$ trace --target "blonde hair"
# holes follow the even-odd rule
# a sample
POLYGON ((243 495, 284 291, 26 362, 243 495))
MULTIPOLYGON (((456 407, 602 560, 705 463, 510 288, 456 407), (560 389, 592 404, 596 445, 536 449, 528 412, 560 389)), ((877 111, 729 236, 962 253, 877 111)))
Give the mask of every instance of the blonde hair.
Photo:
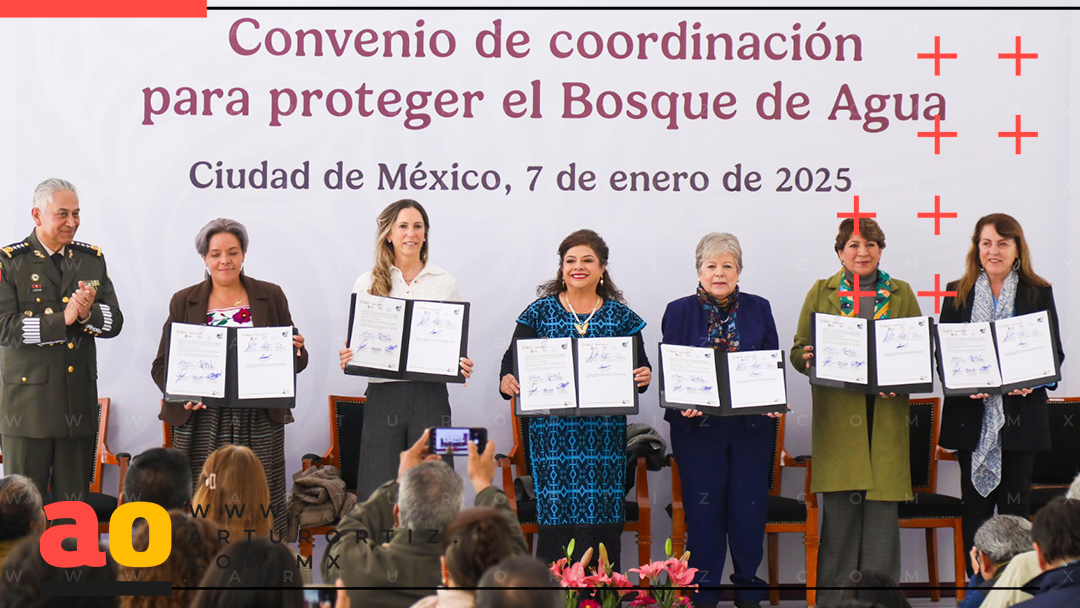
POLYGON ((198 480, 196 493, 192 501, 193 510, 197 513, 201 512, 208 519, 229 533, 229 540, 233 542, 247 538, 247 530, 252 530, 255 536, 269 536, 273 526, 273 513, 269 513, 270 495, 264 468, 255 453, 247 447, 234 445, 224 445, 213 452, 204 465, 198 480))
POLYGON ((424 226, 424 239, 420 249, 420 259, 422 264, 426 265, 428 259, 430 224, 426 210, 417 201, 410 199, 403 199, 393 203, 385 208, 377 218, 377 226, 375 244, 375 262, 372 272, 372 284, 368 293, 378 296, 389 296, 392 286, 391 269, 395 260, 393 244, 388 241, 394 225, 401 211, 408 208, 416 209, 421 214, 424 226))

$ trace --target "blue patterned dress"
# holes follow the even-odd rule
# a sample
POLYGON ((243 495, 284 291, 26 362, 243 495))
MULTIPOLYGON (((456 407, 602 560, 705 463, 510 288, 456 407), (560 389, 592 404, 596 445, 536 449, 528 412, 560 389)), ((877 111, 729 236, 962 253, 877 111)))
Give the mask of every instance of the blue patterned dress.
MULTIPOLYGON (((528 422, 529 455, 537 502, 537 521, 541 528, 538 556, 542 559, 558 559, 562 547, 573 537, 576 541, 576 554, 582 555, 587 547, 603 541, 613 556, 618 556, 619 539, 625 519, 624 508, 626 464, 626 416, 564 417, 532 417, 528 422)), ((517 323, 535 331, 536 337, 549 338, 580 337, 574 326, 574 316, 564 308, 554 295, 535 300, 519 317, 517 323)), ((589 322, 585 338, 628 336, 641 332, 646 323, 623 303, 607 300, 596 312, 589 322)))

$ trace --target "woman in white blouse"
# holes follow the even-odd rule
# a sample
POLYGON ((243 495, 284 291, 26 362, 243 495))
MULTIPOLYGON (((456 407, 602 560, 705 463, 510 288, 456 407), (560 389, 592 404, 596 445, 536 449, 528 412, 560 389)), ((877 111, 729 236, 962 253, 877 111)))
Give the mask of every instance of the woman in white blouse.
MULTIPOLYGON (((397 476, 399 454, 417 441, 427 427, 450 427, 451 415, 445 382, 396 381, 370 378, 365 402, 357 493, 362 501, 381 485, 397 476)), ((374 267, 357 279, 352 292, 395 298, 432 300, 460 300, 457 280, 448 272, 429 262, 429 222, 427 213, 419 203, 410 199, 402 199, 388 206, 378 215, 374 267)), ((463 375, 468 379, 473 367, 473 362, 464 356, 460 362, 463 375)), ((339 353, 342 370, 352 358, 352 350, 342 349, 339 353)))

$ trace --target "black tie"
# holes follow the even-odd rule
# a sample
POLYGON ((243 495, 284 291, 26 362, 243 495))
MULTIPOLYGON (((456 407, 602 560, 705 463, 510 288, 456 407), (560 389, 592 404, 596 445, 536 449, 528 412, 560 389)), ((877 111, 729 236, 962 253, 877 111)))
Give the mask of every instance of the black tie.
POLYGON ((51 258, 58 273, 62 276, 63 274, 62 266, 63 254, 58 252, 51 255, 51 258))

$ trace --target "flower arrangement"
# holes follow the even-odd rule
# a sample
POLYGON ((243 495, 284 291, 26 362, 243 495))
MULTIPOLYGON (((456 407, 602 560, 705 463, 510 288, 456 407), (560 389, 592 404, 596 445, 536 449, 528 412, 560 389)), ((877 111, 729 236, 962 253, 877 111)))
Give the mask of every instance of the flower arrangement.
MULTIPOLYGON (((566 556, 551 564, 550 569, 566 591, 566 608, 617 608, 625 595, 633 592, 634 586, 625 575, 615 571, 603 543, 599 545, 598 565, 587 572, 593 553, 592 548, 588 549, 579 561, 572 561, 575 543, 572 539, 566 549, 566 556), (582 599, 579 594, 589 591, 589 599, 582 599)), ((692 603, 684 596, 676 596, 677 589, 697 587, 692 582, 697 569, 688 567, 689 551, 677 559, 671 556, 671 542, 669 538, 665 544, 665 559, 649 563, 628 571, 639 575, 642 583, 651 583, 651 588, 638 590, 637 596, 629 605, 635 608, 690 608, 692 603)))

